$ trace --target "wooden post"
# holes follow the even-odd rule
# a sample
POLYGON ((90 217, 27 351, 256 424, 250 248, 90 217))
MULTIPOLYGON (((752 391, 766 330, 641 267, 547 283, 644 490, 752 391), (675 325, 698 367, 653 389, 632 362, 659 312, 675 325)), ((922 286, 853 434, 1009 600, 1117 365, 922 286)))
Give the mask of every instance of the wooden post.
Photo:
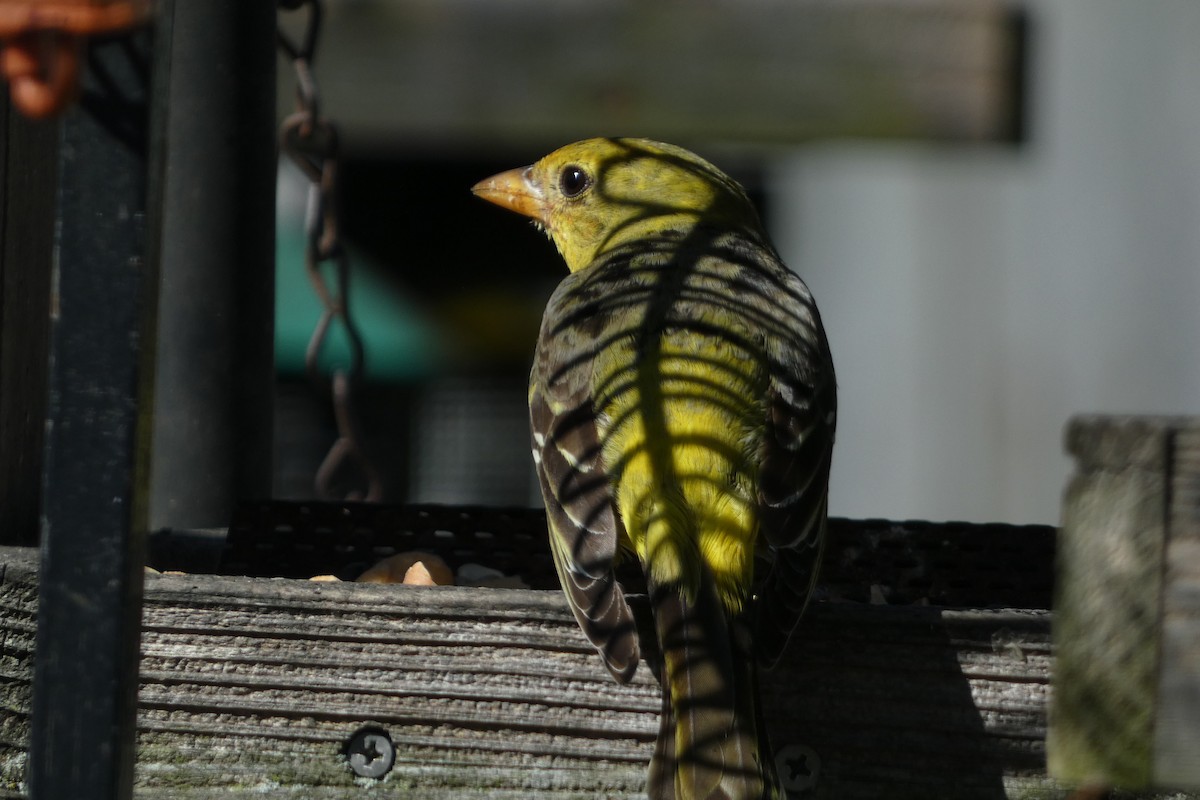
POLYGON ((1067 427, 1067 450, 1077 459, 1076 472, 1067 489, 1059 543, 1054 632, 1057 654, 1054 676, 1054 696, 1047 744, 1050 774, 1071 783, 1140 788, 1155 786, 1177 788, 1200 787, 1200 418, 1112 417, 1078 417, 1067 427))
POLYGON ((321 76, 330 115, 362 142, 452 142, 475 147, 529 147, 531 140, 558 144, 602 132, 628 131, 668 141, 728 141, 774 143, 844 137, 970 142, 1015 141, 1022 133, 1023 18, 1013 4, 993 0, 848 3, 776 0, 748 4, 722 0, 682 13, 672 4, 630 2, 568 3, 538 0, 516 3, 480 3, 473 0, 363 0, 325 29, 322 52, 338 55, 321 62, 321 76))

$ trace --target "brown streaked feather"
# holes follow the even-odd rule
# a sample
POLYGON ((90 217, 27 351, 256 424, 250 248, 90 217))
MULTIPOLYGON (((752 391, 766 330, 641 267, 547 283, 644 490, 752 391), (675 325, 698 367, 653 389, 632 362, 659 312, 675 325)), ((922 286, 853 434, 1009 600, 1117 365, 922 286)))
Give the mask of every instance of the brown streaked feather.
POLYGON ((590 368, 590 362, 564 363, 561 356, 573 354, 573 349, 549 346, 544 336, 533 366, 529 403, 532 442, 537 473, 545 502, 556 571, 575 617, 586 637, 597 648, 611 674, 621 683, 631 680, 641 656, 634 618, 612 570, 620 542, 624 535, 614 504, 610 482, 603 463, 596 420, 585 376, 581 374, 590 368))
POLYGON ((832 361, 811 296, 800 279, 788 272, 788 290, 781 295, 786 304, 804 310, 797 318, 814 320, 814 326, 793 326, 792 335, 778 337, 768 393, 767 423, 762 446, 759 477, 760 534, 774 553, 774 564, 758 591, 756 645, 760 662, 770 668, 778 661, 815 585, 826 538, 827 490, 836 422, 836 387, 832 361))
POLYGON ((664 698, 660 729, 648 779, 647 795, 655 800, 725 800, 736 799, 776 800, 778 782, 759 708, 752 640, 743 615, 728 615, 716 594, 712 580, 704 580, 695 599, 687 599, 673 587, 650 587, 650 600, 663 658, 662 675, 664 698), (680 717, 686 717, 686 724, 680 725, 680 717))

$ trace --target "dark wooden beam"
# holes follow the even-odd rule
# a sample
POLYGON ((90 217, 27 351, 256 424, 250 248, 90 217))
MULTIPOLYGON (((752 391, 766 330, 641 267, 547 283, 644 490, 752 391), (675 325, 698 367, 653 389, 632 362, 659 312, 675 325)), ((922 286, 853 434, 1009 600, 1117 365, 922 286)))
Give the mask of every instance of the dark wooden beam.
POLYGON ((1024 19, 1006 2, 820 2, 816 0, 717 1, 695 4, 632 0, 580 3, 534 0, 518 3, 492 3, 476 0, 331 3, 318 66, 328 113, 340 122, 350 140, 392 146, 406 142, 502 146, 559 143, 592 135, 639 135, 684 142, 726 140, 742 142, 789 143, 830 137, 893 138, 965 142, 1011 141, 1021 136, 1024 19))

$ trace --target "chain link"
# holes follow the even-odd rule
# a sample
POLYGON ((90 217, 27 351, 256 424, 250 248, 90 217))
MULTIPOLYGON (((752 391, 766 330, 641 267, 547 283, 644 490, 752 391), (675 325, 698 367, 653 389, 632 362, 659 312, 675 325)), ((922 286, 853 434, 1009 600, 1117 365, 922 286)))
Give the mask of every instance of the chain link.
POLYGON ((340 161, 337 128, 319 114, 319 97, 312 67, 319 35, 322 13, 320 0, 278 0, 280 11, 296 12, 307 6, 307 19, 303 35, 295 41, 280 26, 278 34, 279 48, 292 60, 297 86, 296 111, 283 121, 280 132, 281 150, 300 168, 310 182, 306 218, 305 264, 308 277, 323 309, 306 349, 306 369, 311 380, 318 385, 329 384, 338 436, 315 474, 315 488, 319 498, 377 501, 382 497, 381 479, 364 453, 356 400, 364 369, 363 341, 349 310, 349 260, 341 240, 337 201, 340 161), (334 367, 328 381, 321 374, 317 363, 335 319, 341 324, 350 345, 349 368, 334 367), (340 499, 334 487, 339 475, 352 471, 358 472, 358 486, 340 499), (332 288, 321 268, 327 263, 332 264, 333 282, 332 288))

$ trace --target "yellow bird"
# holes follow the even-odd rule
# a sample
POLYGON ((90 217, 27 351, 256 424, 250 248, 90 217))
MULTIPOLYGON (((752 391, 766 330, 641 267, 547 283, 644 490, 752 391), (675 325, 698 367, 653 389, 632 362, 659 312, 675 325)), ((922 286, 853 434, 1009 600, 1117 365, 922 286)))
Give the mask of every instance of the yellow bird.
POLYGON ((626 553, 636 554, 646 578, 662 660, 663 716, 646 789, 651 800, 757 800, 782 796, 757 699, 756 666, 775 664, 812 591, 825 538, 828 475, 836 420, 835 376, 820 317, 807 286, 780 261, 743 189, 716 167, 683 148, 647 140, 602 138, 567 145, 529 166, 498 174, 473 186, 475 195, 532 218, 555 243, 570 272, 553 293, 543 318, 528 389, 533 455, 546 507, 552 548, 559 579, 581 628, 618 682, 632 678, 641 654, 633 616, 612 566, 626 553), (756 575, 756 551, 769 555, 770 568, 756 575))

